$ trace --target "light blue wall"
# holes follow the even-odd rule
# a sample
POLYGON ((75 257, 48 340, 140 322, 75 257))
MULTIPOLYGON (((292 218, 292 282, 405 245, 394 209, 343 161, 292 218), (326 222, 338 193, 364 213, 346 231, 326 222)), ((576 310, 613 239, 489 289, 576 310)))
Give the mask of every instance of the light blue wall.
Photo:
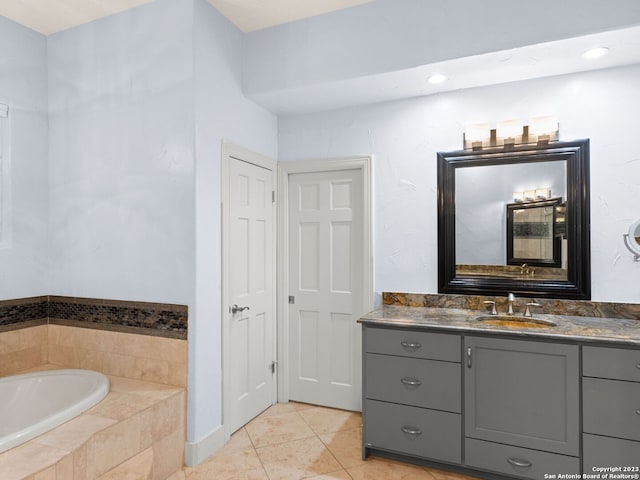
POLYGON ((11 225, 4 225, 12 230, 6 246, 0 249, 0 299, 9 299, 47 294, 46 277, 47 208, 47 100, 46 37, 0 16, 0 103, 8 104, 10 108, 8 123, 10 131, 10 143, 11 151, 9 180, 11 191, 8 201, 11 214, 11 225))
POLYGON ((618 0, 614 2, 603 0, 540 0, 530 4, 505 0, 378 0, 363 5, 250 33, 245 39, 245 91, 251 96, 340 81, 401 70, 453 59, 594 33, 640 23, 640 3, 636 0, 618 0))
POLYGON ((192 304, 194 293, 194 148, 192 6, 190 2, 158 1, 89 23, 48 37, 49 113, 49 208, 50 244, 49 293, 59 295, 192 304))
POLYGON ((189 393, 189 441, 199 441, 215 432, 222 422, 221 307, 221 227, 220 222, 221 142, 225 140, 277 159, 277 117, 245 98, 241 89, 241 32, 208 3, 204 0, 194 0, 195 103, 196 134, 195 138, 196 252, 196 305, 189 315, 196 320, 190 323, 190 369, 189 386, 196 386, 189 393))
POLYGON ((281 117, 279 121, 279 160, 315 159, 370 154, 374 155, 374 247, 376 292, 393 291, 437 293, 437 197, 436 152, 461 149, 464 126, 484 121, 491 123, 512 118, 526 119, 543 114, 553 114, 559 118, 561 140, 591 138, 591 228, 592 296, 594 301, 640 303, 639 265, 623 245, 622 235, 640 215, 640 158, 638 154, 636 129, 637 107, 640 103, 640 65, 470 89, 401 101, 384 103, 315 114, 281 117))

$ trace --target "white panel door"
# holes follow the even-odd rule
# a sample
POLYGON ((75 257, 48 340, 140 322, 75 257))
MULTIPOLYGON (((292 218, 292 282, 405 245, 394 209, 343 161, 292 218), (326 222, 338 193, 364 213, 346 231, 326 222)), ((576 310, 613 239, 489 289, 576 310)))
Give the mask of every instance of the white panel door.
POLYGON ((291 400, 353 410, 361 410, 361 330, 357 321, 363 301, 362 255, 363 235, 363 182, 361 169, 325 172, 289 174, 289 283, 291 296, 289 308, 289 396, 291 400))
POLYGON ((275 402, 275 384, 273 362, 275 358, 274 280, 274 209, 272 199, 273 171, 231 157, 229 165, 229 254, 227 259, 229 263, 229 310, 226 314, 227 336, 225 343, 225 388, 230 390, 224 394, 227 399, 224 420, 228 432, 232 433, 275 402))

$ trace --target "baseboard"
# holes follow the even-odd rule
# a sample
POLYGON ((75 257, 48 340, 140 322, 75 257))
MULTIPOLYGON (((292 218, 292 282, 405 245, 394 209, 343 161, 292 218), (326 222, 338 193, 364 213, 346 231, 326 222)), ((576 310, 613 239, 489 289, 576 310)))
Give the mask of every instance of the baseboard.
POLYGON ((196 442, 186 442, 184 456, 185 454, 185 464, 188 466, 195 466, 201 463, 207 458, 225 445, 230 438, 226 433, 224 426, 219 426, 210 433, 200 440, 196 442))

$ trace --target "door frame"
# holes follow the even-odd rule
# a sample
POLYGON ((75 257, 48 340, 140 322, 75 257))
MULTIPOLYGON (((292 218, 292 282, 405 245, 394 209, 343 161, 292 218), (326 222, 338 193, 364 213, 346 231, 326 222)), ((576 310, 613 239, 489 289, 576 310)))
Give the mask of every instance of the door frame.
POLYGON ((277 380, 278 399, 282 402, 288 402, 290 397, 289 374, 289 311, 288 307, 289 285, 289 230, 288 213, 289 191, 289 175, 303 173, 318 173, 345 170, 361 170, 363 185, 363 238, 362 261, 363 269, 362 274, 364 281, 363 298, 361 308, 363 314, 373 309, 374 296, 373 263, 372 170, 373 160, 371 156, 352 157, 320 160, 307 160, 278 162, 278 242, 278 259, 277 263, 278 289, 277 307, 278 311, 278 374, 277 380))
MULTIPOLYGON (((221 284, 222 368, 222 425, 224 429, 226 438, 228 438, 232 432, 227 431, 227 423, 225 423, 225 412, 229 410, 229 405, 232 400, 228 394, 228 379, 231 372, 227 370, 230 363, 227 358, 229 329, 228 328, 228 321, 230 302, 228 298, 231 267, 229 263, 230 229, 230 190, 229 179, 231 158, 270 170, 272 174, 272 188, 274 192, 278 192, 278 165, 275 160, 227 141, 223 141, 222 146, 221 179, 221 284)), ((277 287, 277 237, 278 227, 277 194, 272 204, 273 212, 273 246, 272 253, 274 262, 272 275, 273 293, 273 351, 276 358, 278 354, 277 287)), ((273 377, 273 391, 272 404, 277 402, 278 396, 278 373, 277 368, 273 377)))

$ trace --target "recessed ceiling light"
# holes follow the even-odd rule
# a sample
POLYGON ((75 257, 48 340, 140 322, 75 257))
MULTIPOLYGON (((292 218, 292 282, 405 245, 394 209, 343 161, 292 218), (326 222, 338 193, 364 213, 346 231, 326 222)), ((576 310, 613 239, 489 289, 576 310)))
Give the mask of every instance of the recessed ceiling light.
POLYGON ((443 82, 447 80, 447 76, 446 76, 442 74, 434 74, 428 78, 428 82, 432 84, 438 84, 443 82))
POLYGON ((586 59, 594 59, 599 58, 605 55, 610 51, 607 47, 598 47, 585 51, 582 55, 582 57, 586 59))

